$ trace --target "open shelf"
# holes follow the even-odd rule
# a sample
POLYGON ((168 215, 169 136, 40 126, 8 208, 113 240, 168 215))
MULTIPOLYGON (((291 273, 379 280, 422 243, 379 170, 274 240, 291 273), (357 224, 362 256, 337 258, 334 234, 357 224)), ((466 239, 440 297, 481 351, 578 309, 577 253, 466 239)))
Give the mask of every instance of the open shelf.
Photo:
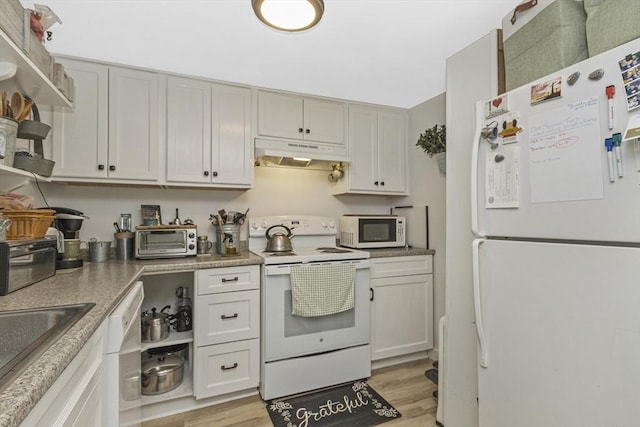
POLYGON ((167 339, 160 341, 146 343, 142 343, 141 348, 142 352, 150 348, 155 348, 169 346, 178 344, 187 343, 193 342, 193 331, 178 332, 172 331, 167 339))
POLYGON ((0 191, 10 192, 22 186, 31 181, 37 180, 41 182, 52 182, 50 178, 41 176, 30 172, 8 166, 0 165, 0 191))
POLYGON ((72 103, 64 96, 52 82, 10 38, 4 31, 0 29, 0 61, 16 63, 17 71, 14 77, 3 81, 3 87, 5 91, 14 90, 26 95, 35 100, 38 105, 44 105, 72 107, 72 103))

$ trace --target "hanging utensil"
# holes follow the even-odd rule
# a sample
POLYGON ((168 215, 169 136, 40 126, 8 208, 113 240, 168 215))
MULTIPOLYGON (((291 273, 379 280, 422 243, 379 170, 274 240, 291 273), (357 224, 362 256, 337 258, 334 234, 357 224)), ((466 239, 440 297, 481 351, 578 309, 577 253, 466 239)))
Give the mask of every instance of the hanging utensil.
POLYGON ((29 115, 31 111, 31 109, 33 105, 33 100, 31 99, 26 99, 24 103, 22 111, 18 113, 19 112, 14 112, 17 116, 15 117, 17 121, 21 122, 22 121, 26 119, 29 115))
POLYGON ((25 101, 23 97, 20 93, 16 92, 15 91, 12 95, 10 104, 12 112, 13 112, 13 117, 17 119, 17 117, 21 114, 23 110, 25 105, 25 101))

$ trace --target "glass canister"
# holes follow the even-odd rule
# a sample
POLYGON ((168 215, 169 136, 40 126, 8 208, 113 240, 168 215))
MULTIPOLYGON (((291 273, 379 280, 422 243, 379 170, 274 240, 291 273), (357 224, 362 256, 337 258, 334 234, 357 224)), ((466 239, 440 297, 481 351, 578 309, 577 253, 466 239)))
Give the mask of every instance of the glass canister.
POLYGON ((218 254, 222 256, 230 256, 237 255, 240 251, 239 247, 240 239, 240 230, 241 224, 223 224, 215 227, 216 233, 216 249, 218 254))
POLYGON ((1 212, 0 215, 0 241, 6 241, 7 232, 11 223, 11 219, 4 217, 1 212))
POLYGON ((0 164, 7 166, 13 167, 14 156, 18 125, 18 121, 5 117, 0 117, 0 164))

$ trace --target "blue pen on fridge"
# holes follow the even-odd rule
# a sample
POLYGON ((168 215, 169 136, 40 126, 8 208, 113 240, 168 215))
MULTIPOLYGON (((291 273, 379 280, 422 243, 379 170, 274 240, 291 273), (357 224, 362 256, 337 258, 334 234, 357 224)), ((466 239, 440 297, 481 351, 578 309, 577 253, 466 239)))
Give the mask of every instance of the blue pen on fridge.
POLYGON ((613 138, 606 138, 605 141, 605 146, 607 151, 608 161, 609 178, 610 182, 615 182, 615 168, 613 156, 613 148, 614 144, 613 142, 613 138))
POLYGON ((622 137, 621 133, 616 133, 612 135, 612 137, 614 146, 614 150, 617 170, 618 174, 618 177, 622 178, 624 175, 624 169, 623 165, 621 147, 622 137))

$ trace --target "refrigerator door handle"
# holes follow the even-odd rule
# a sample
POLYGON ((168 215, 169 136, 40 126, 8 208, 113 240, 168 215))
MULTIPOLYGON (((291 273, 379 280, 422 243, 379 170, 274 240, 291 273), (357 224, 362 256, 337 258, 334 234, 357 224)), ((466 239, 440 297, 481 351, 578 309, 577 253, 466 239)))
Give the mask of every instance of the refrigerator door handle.
POLYGON ((472 148, 471 165, 471 185, 470 189, 471 193, 471 225, 473 235, 485 237, 479 232, 478 206, 478 164, 481 136, 481 126, 478 122, 479 118, 484 116, 484 103, 481 101, 477 101, 475 107, 475 130, 472 148))
POLYGON ((473 268, 473 294, 475 317, 476 331, 477 331, 479 347, 479 363, 481 367, 488 368, 488 353, 482 317, 480 290, 480 279, 479 275, 480 271, 479 266, 479 246, 487 240, 485 239, 474 239, 472 246, 473 268))

